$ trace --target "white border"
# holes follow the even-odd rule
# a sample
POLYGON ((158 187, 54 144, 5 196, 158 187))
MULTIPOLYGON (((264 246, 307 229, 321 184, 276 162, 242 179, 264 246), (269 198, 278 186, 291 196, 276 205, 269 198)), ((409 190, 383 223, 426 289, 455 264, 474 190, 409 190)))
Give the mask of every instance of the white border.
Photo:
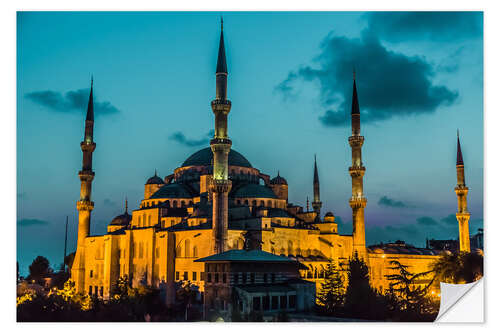
MULTIPOLYGON (((500 16, 498 12, 498 1, 447 1, 423 0, 407 2, 382 0, 374 1, 320 1, 316 0, 300 1, 286 1, 286 8, 281 1, 259 0, 240 2, 232 0, 192 1, 188 3, 184 1, 171 2, 142 0, 132 2, 95 0, 77 1, 49 0, 39 1, 29 0, 5 1, 1 5, 0 16, 2 51, 0 52, 2 117, 0 134, 3 145, 1 181, 2 223, 4 228, 2 243, 4 270, 0 277, 4 295, 1 299, 1 312, 3 330, 8 331, 12 329, 31 331, 41 329, 49 329, 56 332, 70 330, 74 332, 86 331, 90 328, 117 329, 127 332, 141 329, 140 324, 15 324, 14 281, 16 225, 16 98, 16 10, 153 10, 203 10, 216 11, 239 10, 253 11, 257 10, 344 11, 391 10, 484 10, 485 70, 485 157, 485 199, 484 203, 485 211, 486 281, 487 295, 500 295, 497 283, 487 283, 489 276, 493 282, 499 270, 498 265, 489 265, 489 257, 498 260, 498 242, 490 242, 490 235, 500 235, 497 228, 500 221, 494 200, 498 198, 495 189, 500 188, 499 173, 495 171, 500 163, 499 147, 500 143, 498 90, 499 62, 498 30, 500 32, 500 16)), ((247 324, 243 325, 229 324, 150 324, 147 329, 154 331, 179 329, 183 331, 198 330, 224 332, 235 331, 250 332, 257 328, 268 330, 284 329, 293 332, 301 332, 314 328, 320 330, 332 330, 339 329, 376 332, 401 331, 409 332, 436 329, 449 329, 457 332, 491 328, 498 323, 498 316, 489 311, 494 296, 486 297, 485 325, 429 324, 391 324, 379 323, 333 324, 317 323, 303 324, 299 323, 285 324, 247 324)))

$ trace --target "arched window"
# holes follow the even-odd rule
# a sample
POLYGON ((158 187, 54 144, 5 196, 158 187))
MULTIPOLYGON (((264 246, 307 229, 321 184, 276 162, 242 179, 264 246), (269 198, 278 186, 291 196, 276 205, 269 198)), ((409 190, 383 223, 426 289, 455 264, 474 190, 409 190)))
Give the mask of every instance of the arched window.
POLYGON ((166 207, 170 207, 170 202, 171 201, 167 200, 165 202, 166 207))
POLYGON ((249 205, 249 201, 247 200, 245 200, 245 205, 249 206, 247 205, 249 205))
POLYGON ((288 255, 292 254, 293 248, 293 243, 290 239, 288 242, 288 255))
POLYGON ((193 201, 191 199, 189 202, 190 207, 191 206, 193 205, 193 201))
POLYGON ((190 257, 190 243, 189 239, 186 239, 184 243, 185 243, 185 257, 190 257))
POLYGON ((242 202, 238 199, 239 200, 236 200, 237 205, 240 205, 241 203, 242 202))
POLYGON ((181 257, 181 253, 182 249, 180 245, 179 244, 176 248, 176 257, 181 257))
POLYGON ((182 200, 181 203, 181 207, 185 207, 185 201, 182 200))
POLYGON ((265 205, 263 200, 260 201, 260 206, 264 206, 265 205))
POLYGON ((142 221, 142 217, 143 216, 139 215, 138 220, 138 225, 140 228, 142 221))
POLYGON ((253 200, 252 202, 252 206, 256 206, 257 204, 256 200, 253 200))
POLYGON ((269 199, 267 203, 268 207, 272 207, 272 203, 271 200, 270 201, 269 199))
POLYGON ((176 208, 177 208, 177 201, 173 201, 173 207, 176 208))
POLYGON ((198 251, 197 246, 194 246, 193 249, 193 257, 197 258, 198 256, 198 251))
POLYGON ((148 218, 148 226, 151 226, 151 215, 149 215, 148 218))

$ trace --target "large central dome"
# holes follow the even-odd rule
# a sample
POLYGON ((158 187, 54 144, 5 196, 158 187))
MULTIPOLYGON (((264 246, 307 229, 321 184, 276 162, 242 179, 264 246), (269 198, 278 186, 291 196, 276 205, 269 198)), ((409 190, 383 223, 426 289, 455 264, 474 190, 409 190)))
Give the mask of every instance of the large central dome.
MULTIPOLYGON (((210 147, 199 150, 193 154, 187 159, 185 161, 182 165, 182 167, 191 166, 210 166, 212 163, 213 153, 210 147)), ((229 153, 228 160, 228 164, 231 166, 238 166, 252 168, 251 163, 241 154, 235 150, 231 149, 229 153)))

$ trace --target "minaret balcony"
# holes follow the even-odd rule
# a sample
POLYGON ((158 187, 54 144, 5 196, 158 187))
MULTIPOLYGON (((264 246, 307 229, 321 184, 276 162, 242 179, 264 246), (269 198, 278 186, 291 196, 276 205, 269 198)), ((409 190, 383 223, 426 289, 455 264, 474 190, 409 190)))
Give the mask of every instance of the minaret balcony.
POLYGON ((349 201, 349 206, 350 204, 351 208, 363 208, 366 206, 367 200, 365 197, 358 197, 352 196, 349 201))
POLYGON ((362 146, 364 142, 364 136, 356 135, 354 136, 350 136, 348 140, 349 143, 351 147, 355 147, 362 146))
POLYGON ((86 200, 79 200, 81 201, 77 201, 77 210, 80 211, 92 211, 94 208, 94 202, 86 200))
POLYGON ((82 141, 80 144, 82 152, 92 152, 94 151, 96 147, 96 143, 91 141, 90 142, 86 141, 82 141))
POLYGON ((364 176, 366 169, 364 166, 352 166, 348 169, 349 171, 349 175, 350 173, 351 177, 364 176))
POLYGON ((230 100, 226 100, 216 99, 211 102, 211 106, 214 113, 216 112, 220 112, 229 113, 231 109, 231 102, 230 100))
POLYGON ((82 170, 78 172, 79 177, 81 181, 91 181, 94 179, 95 173, 91 170, 82 170))

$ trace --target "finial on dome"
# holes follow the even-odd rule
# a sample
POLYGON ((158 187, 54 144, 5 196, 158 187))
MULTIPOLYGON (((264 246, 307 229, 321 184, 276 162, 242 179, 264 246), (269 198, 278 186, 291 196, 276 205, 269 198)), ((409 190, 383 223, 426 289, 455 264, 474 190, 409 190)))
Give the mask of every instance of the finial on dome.
POLYGON ((128 199, 126 195, 125 200, 125 213, 128 214, 128 199))

